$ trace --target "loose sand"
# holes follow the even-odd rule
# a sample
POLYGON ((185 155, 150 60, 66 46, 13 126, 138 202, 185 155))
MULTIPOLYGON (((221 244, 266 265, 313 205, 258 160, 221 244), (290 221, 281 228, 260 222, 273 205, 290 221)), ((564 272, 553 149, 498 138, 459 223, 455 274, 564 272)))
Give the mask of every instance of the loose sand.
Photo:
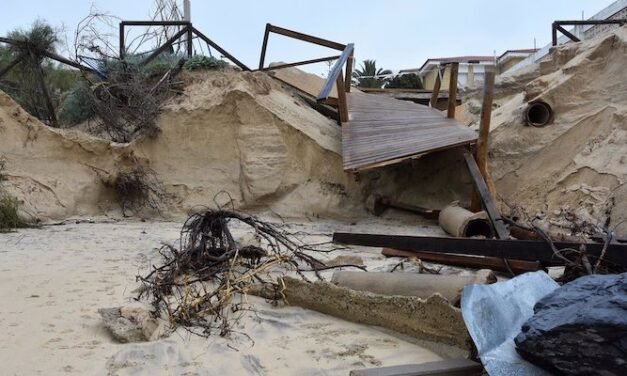
MULTIPOLYGON (((610 226, 616 228, 619 233, 627 233, 627 111, 627 72, 624 68, 627 57, 627 27, 601 38, 557 47, 543 62, 499 78, 497 82, 490 140, 490 168, 499 193, 511 203, 522 206, 532 215, 540 213, 549 217, 554 225, 569 227, 558 219, 568 212, 578 217, 601 225, 610 217, 610 226), (527 101, 542 100, 553 106, 555 122, 542 128, 526 126, 522 117, 527 101)), ((466 110, 473 113, 478 104, 480 95, 466 103, 466 110)))
MULTIPOLYGON (((0 296, 3 302, 0 309, 0 360, 3 375, 52 375, 56 374, 99 375, 163 374, 222 375, 266 374, 271 375, 346 375, 350 369, 424 362, 441 359, 441 355, 415 343, 409 338, 374 327, 350 323, 330 316, 296 307, 274 308, 261 298, 249 297, 257 312, 245 316, 236 330, 251 337, 235 333, 230 340, 216 336, 205 339, 190 335, 181 329, 168 338, 149 343, 133 344, 117 344, 105 329, 97 312, 99 308, 130 304, 136 287, 135 275, 146 272, 158 256, 154 248, 177 239, 180 224, 172 222, 148 222, 74 223, 70 220, 68 225, 52 226, 0 235, 0 296)), ((441 234, 438 228, 409 226, 393 221, 363 221, 357 224, 362 231, 441 234)), ((320 222, 316 224, 301 223, 291 224, 290 231, 302 230, 312 233, 311 241, 328 240, 332 230, 351 230, 354 226, 335 222, 320 222)), ((339 253, 347 256, 359 254, 371 271, 388 271, 399 259, 383 259, 378 249, 359 248, 339 253)))

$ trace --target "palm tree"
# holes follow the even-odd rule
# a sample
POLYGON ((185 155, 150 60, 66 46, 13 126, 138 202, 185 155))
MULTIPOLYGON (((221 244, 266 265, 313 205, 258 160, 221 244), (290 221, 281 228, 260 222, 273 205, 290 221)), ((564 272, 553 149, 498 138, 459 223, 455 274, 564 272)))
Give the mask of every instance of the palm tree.
POLYGON ((369 88, 380 88, 387 82, 388 78, 382 76, 393 74, 391 70, 385 70, 381 68, 377 69, 375 60, 369 60, 367 59, 362 62, 361 69, 358 69, 353 72, 353 77, 356 81, 358 87, 369 88))

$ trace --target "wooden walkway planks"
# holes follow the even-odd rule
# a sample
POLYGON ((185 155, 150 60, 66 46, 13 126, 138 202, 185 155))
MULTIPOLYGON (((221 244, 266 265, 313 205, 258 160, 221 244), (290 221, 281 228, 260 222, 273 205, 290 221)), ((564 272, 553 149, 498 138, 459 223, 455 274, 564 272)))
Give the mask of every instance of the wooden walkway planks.
POLYGON ((342 141, 344 170, 358 170, 382 166, 398 162, 425 153, 465 145, 476 142, 477 138, 476 132, 464 126, 456 120, 447 118, 439 111, 426 106, 379 95, 353 92, 347 94, 347 104, 350 120, 342 125, 342 141))

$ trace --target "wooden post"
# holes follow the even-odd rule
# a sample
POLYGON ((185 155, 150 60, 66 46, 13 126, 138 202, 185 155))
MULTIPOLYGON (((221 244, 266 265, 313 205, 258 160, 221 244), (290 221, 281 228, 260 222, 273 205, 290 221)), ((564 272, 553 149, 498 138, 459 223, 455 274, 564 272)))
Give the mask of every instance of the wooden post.
POLYGON ((552 25, 552 46, 557 46, 558 42, 557 33, 556 23, 554 22, 552 25))
POLYGON ((264 66, 265 62, 266 51, 269 37, 270 29, 271 25, 267 22, 263 40, 262 47, 259 64, 259 70, 262 70, 264 66))
MULTIPOLYGON (((481 114, 479 133, 475 158, 480 171, 487 185, 493 201, 495 201, 496 191, 494 183, 489 173, 488 166, 488 149, 490 126, 493 100, 495 76, 495 66, 485 66, 485 75, 483 99, 481 114)), ((471 211, 476 212, 481 210, 481 201, 476 189, 472 198, 471 207, 471 211)))
POLYGON ((352 52, 350 56, 347 60, 346 66, 346 70, 345 87, 347 93, 351 92, 352 75, 353 67, 354 55, 352 52))
POLYGON ((346 95, 343 74, 341 71, 336 80, 338 97, 338 112, 340 123, 344 123, 348 121, 348 113, 346 95))
POLYGON ((4 68, 0 70, 0 78, 1 78, 7 73, 15 66, 22 61, 25 56, 24 53, 20 53, 20 55, 19 55, 4 68))
POLYGON ((459 62, 454 62, 451 64, 450 75, 449 90, 448 107, 447 118, 454 118, 455 116, 456 101, 457 93, 457 85, 459 66, 459 62))
POLYGON ((121 22, 119 26, 119 55, 120 60, 124 60, 125 56, 125 36, 124 34, 125 30, 125 26, 123 22, 121 22))
POLYGON ((192 58, 193 54, 193 33, 192 29, 191 24, 188 26, 186 26, 187 34, 187 54, 188 58, 192 58))
POLYGON ((434 83, 434 87, 433 88, 430 102, 430 106, 433 108, 437 108, 437 104, 439 99, 439 95, 442 81, 441 78, 444 73, 440 66, 439 68, 438 66, 438 74, 434 83))
POLYGON ((58 127, 58 124, 56 116, 55 109, 53 105, 46 85, 45 80, 44 74, 40 64, 35 55, 32 51, 29 51, 34 66, 41 91, 44 98, 49 115, 51 126, 58 127))

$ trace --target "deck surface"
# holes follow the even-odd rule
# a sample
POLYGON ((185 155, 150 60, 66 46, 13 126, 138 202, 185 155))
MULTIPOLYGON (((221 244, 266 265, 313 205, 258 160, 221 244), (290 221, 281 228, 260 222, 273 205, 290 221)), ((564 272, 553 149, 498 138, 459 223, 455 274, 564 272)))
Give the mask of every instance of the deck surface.
POLYGON ((398 162, 425 153, 464 145, 476 142, 478 134, 454 119, 448 119, 439 111, 426 106, 379 95, 353 92, 347 94, 347 104, 350 120, 342 125, 343 170, 358 170, 382 166, 398 162))

